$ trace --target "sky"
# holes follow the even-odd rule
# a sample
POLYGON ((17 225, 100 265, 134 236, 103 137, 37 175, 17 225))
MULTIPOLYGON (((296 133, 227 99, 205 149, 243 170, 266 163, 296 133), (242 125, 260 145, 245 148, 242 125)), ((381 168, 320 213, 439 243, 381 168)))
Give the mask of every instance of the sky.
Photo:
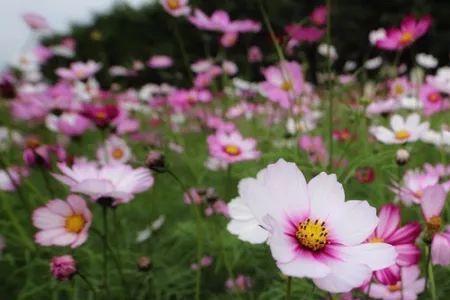
POLYGON ((62 32, 67 31, 72 23, 84 23, 89 22, 93 14, 97 12, 107 11, 114 3, 122 1, 128 3, 134 7, 139 7, 141 4, 150 2, 153 0, 2 0, 2 6, 0 16, 0 69, 13 60, 22 49, 27 49, 33 45, 33 40, 31 36, 30 31, 23 21, 22 16, 24 13, 31 12, 39 13, 47 18, 48 22, 55 31, 62 32))

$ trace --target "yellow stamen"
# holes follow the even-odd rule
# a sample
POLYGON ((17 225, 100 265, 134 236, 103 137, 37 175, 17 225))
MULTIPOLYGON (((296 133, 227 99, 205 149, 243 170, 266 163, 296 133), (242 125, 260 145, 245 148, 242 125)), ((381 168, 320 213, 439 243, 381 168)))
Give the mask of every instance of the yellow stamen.
POLYGON ((228 154, 232 156, 236 156, 240 154, 241 152, 240 148, 238 146, 234 145, 227 145, 224 147, 224 151, 228 154))
POLYGON ((123 158, 124 154, 124 151, 123 150, 119 148, 115 148, 112 152, 112 154, 111 154, 114 159, 118 160, 122 158, 123 158))
POLYGON ((288 91, 292 90, 293 86, 291 81, 289 80, 285 80, 281 85, 281 89, 285 90, 283 91, 288 91))
POLYGON ((384 241, 384 239, 379 237, 373 237, 369 239, 369 243, 383 243, 384 241))
POLYGON ((405 91, 405 87, 404 89, 403 85, 399 84, 397 84, 394 89, 395 94, 398 95, 402 95, 405 91))
POLYGON ((399 283, 394 284, 396 285, 388 285, 388 290, 391 292, 396 292, 401 290, 401 284, 399 283))
POLYGON ((84 227, 86 222, 83 216, 78 214, 76 215, 72 215, 66 218, 65 222, 65 226, 66 230, 72 233, 78 233, 82 231, 84 227))
POLYGON ((429 94, 427 98, 429 102, 434 103, 439 101, 440 99, 440 94, 436 92, 432 92, 434 93, 429 94))
POLYGON ((180 6, 180 1, 178 0, 168 0, 167 2, 167 6, 172 10, 174 10, 180 8, 181 4, 180 6))
POLYGON ((403 32, 401 36, 399 41, 401 45, 406 45, 411 43, 414 39, 414 35, 410 32, 403 32))
POLYGON ((395 132, 395 138, 398 140, 403 141, 408 139, 411 135, 407 130, 400 130, 395 132))
POLYGON ((429 219, 428 218, 426 225, 429 233, 434 234, 440 230, 442 224, 442 220, 440 216, 434 216, 429 219))
POLYGON ((297 228, 296 237, 299 243, 304 247, 310 249, 308 250, 317 251, 323 249, 327 243, 327 239, 328 231, 325 226, 325 222, 321 221, 317 219, 313 221, 308 218, 304 221, 298 224, 297 228))

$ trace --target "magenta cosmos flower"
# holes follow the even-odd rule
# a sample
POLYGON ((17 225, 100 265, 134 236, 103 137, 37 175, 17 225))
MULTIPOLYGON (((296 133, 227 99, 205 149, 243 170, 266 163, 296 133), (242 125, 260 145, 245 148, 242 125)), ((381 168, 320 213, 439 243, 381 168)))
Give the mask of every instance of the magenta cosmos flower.
POLYGON ((252 160, 257 158, 260 156, 260 152, 256 150, 256 140, 252 138, 243 138, 239 132, 235 131, 230 133, 222 132, 218 132, 214 135, 210 135, 207 140, 210 154, 211 156, 228 163, 234 163, 247 160, 252 160))
POLYGON ((57 164, 62 174, 53 174, 54 177, 70 187, 71 191, 87 195, 91 197, 94 201, 103 200, 112 200, 110 204, 115 205, 126 203, 132 200, 135 194, 143 192, 148 189, 153 185, 154 180, 149 170, 145 168, 139 168, 133 169, 131 166, 123 164, 108 164, 100 167, 96 162, 79 162, 70 167, 63 163, 57 164))
POLYGON ((56 199, 49 202, 46 205, 35 210, 32 217, 33 225, 41 230, 35 234, 35 241, 42 246, 70 246, 72 248, 76 248, 85 242, 88 236, 88 230, 92 221, 92 215, 84 200, 80 197, 76 195, 69 195, 66 201, 56 199))
POLYGON ((446 110, 450 108, 450 103, 449 99, 443 96, 438 89, 434 88, 431 84, 425 84, 420 87, 419 97, 423 105, 424 114, 428 116, 438 112, 446 110))
POLYGON ((397 50, 401 50, 409 46, 422 36, 427 32, 431 25, 431 16, 426 16, 418 20, 417 20, 411 16, 406 16, 403 20, 399 28, 392 28, 387 30, 385 37, 381 39, 376 42, 376 46, 381 49, 394 51, 397 50))
POLYGON ((312 26, 307 26, 296 24, 292 24, 287 26, 286 26, 285 30, 289 37, 293 39, 298 42, 307 42, 311 43, 319 41, 324 35, 325 34, 325 30, 312 26))
POLYGON ((64 255, 62 256, 57 256, 53 257, 50 263, 50 266, 51 272, 54 278, 61 281, 65 281, 70 279, 75 275, 77 271, 76 262, 74 258, 70 255, 64 255))
POLYGON ((285 275, 311 278, 319 288, 333 293, 346 292, 361 285, 370 278, 372 272, 388 267, 395 263, 396 255, 394 247, 385 243, 365 243, 378 224, 376 210, 365 201, 346 201, 343 188, 334 175, 320 174, 307 183, 304 176, 294 163, 289 163, 281 159, 259 172, 255 178, 243 179, 239 184, 239 198, 242 205, 248 208, 256 222, 252 224, 268 231, 268 244, 279 268, 285 275))
POLYGON ((264 70, 263 74, 266 80, 265 82, 260 83, 260 90, 262 94, 270 100, 277 103, 284 108, 289 108, 294 100, 299 97, 303 89, 304 82, 301 68, 299 64, 295 62, 283 61, 277 66, 271 66, 264 70))
POLYGON ((416 222, 413 222, 401 227, 400 226, 401 217, 399 208, 392 204, 387 204, 381 207, 379 215, 379 222, 377 227, 368 240, 369 242, 374 243, 384 242, 394 246, 398 254, 396 264, 388 268, 376 271, 375 272, 375 278, 380 282, 384 284, 396 284, 400 279, 400 268, 417 264, 420 258, 420 249, 414 244, 421 231, 420 224, 416 222))
POLYGON ((189 4, 189 0, 160 0, 160 2, 166 12, 175 17, 185 16, 189 14, 191 11, 191 9, 188 4, 189 4))
POLYGON ((401 280, 393 285, 385 285, 376 283, 372 283, 370 287, 369 296, 376 299, 395 300, 415 300, 419 294, 423 292, 425 288, 425 278, 420 278, 420 270, 418 265, 412 265, 414 266, 405 267, 401 269, 401 280))
POLYGON ((60 77, 67 80, 82 80, 92 76, 101 68, 101 64, 95 62, 91 60, 87 62, 75 62, 71 63, 70 68, 58 68, 55 73, 60 77))
POLYGON ((216 31, 227 33, 259 32, 261 28, 261 23, 248 19, 242 20, 236 20, 232 21, 226 11, 220 10, 215 11, 209 18, 205 13, 198 9, 194 10, 194 15, 189 17, 189 21, 198 28, 203 30, 216 31))

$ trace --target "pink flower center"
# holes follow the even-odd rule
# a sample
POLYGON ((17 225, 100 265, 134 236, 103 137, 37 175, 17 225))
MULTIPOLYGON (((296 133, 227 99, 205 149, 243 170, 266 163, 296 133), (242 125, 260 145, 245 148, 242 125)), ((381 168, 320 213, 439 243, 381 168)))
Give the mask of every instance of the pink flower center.
POLYGON ((427 100, 432 103, 435 103, 440 101, 441 99, 441 97, 439 93, 437 92, 432 92, 434 93, 430 93, 427 97, 427 100))
POLYGON ((414 39, 414 35, 411 32, 407 31, 403 33, 402 34, 399 41, 401 45, 407 45, 411 43, 414 39))
POLYGON ((172 10, 176 10, 176 9, 180 8, 181 4, 180 6, 180 1, 178 0, 168 0, 167 3, 168 7, 172 10))
POLYGON ((406 130, 400 130, 395 132, 395 138, 398 140, 402 141, 406 140, 411 136, 409 132, 406 130))
POLYGON ((83 216, 79 214, 75 214, 77 215, 72 215, 67 217, 65 221, 65 227, 67 231, 73 233, 77 233, 81 232, 84 227, 86 222, 83 216))
POLYGON ((317 219, 316 220, 312 220, 308 218, 297 226, 296 238, 301 245, 306 248, 313 251, 317 251, 323 249, 327 243, 327 239, 328 231, 325 226, 325 222, 317 219))
POLYGON ((226 153, 232 156, 236 156, 242 153, 239 147, 235 145, 225 145, 223 149, 225 153, 226 153))

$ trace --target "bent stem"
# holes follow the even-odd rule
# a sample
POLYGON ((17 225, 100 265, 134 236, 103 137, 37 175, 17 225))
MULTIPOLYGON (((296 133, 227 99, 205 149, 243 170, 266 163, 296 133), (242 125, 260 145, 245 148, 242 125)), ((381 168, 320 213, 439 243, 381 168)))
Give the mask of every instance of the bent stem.
POLYGON ((77 274, 85 283, 92 292, 94 296, 94 299, 96 299, 97 294, 96 290, 93 285, 88 279, 86 276, 79 272, 77 274))

